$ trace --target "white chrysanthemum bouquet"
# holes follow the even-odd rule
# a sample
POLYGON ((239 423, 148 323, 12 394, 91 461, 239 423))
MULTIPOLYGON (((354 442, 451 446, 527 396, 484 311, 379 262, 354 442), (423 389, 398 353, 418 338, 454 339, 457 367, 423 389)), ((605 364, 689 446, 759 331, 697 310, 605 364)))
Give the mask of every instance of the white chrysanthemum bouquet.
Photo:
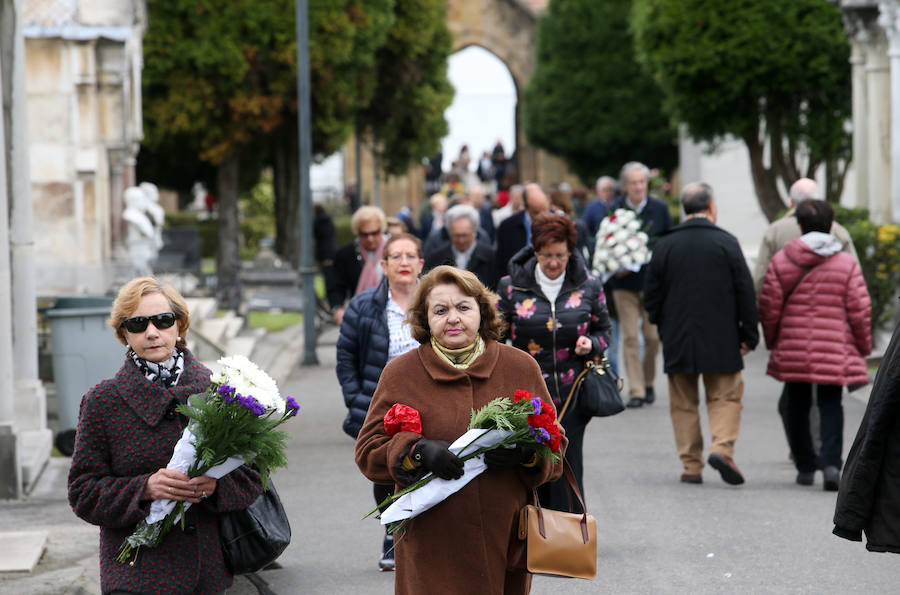
MULTIPOLYGON (((282 398, 275 381, 245 356, 232 356, 219 359, 220 371, 211 375, 211 383, 206 392, 192 395, 185 404, 179 405, 175 410, 189 418, 188 424, 175 447, 167 468, 176 469, 192 477, 204 475, 218 479, 246 463, 255 465, 261 474, 263 487, 268 488, 269 471, 286 465, 285 444, 288 434, 274 429, 297 413, 300 405, 291 397, 282 398)), ((134 532, 124 542, 117 557, 118 562, 135 564, 140 547, 155 547, 180 519, 184 525, 184 514, 191 502, 164 500, 153 500, 148 516, 137 524, 134 532)))
POLYGON ((641 228, 641 221, 635 212, 628 209, 620 208, 610 215, 603 219, 597 233, 593 262, 593 272, 605 282, 610 277, 618 271, 625 270, 636 272, 650 260, 651 253, 648 247, 648 236, 641 228))

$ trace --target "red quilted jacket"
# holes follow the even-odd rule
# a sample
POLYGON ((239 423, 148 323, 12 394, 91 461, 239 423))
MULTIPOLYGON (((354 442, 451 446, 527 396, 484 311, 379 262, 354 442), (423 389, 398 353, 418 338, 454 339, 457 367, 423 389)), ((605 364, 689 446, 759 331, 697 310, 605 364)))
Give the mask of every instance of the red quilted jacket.
MULTIPOLYGON (((771 352, 767 373, 779 380, 839 385, 868 384, 867 366, 864 357, 871 352, 872 344, 870 324, 871 302, 859 265, 850 254, 834 251, 835 246, 828 240, 815 251, 804 240, 805 236, 790 242, 774 256, 768 268, 760 298, 759 311, 766 343, 771 352)), ((820 239, 831 237, 818 233, 820 239)))

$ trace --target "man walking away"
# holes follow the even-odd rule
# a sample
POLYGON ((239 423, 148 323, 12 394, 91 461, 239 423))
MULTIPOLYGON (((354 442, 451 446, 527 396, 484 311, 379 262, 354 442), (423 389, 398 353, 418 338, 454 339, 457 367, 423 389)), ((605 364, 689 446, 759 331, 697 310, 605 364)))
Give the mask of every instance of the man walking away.
POLYGON ((698 380, 702 373, 712 442, 708 463, 719 472, 726 483, 736 485, 744 482, 744 477, 733 459, 734 447, 739 431, 744 387, 742 377, 743 357, 758 344, 756 302, 750 274, 736 238, 715 225, 717 211, 711 187, 703 182, 686 186, 681 198, 686 220, 658 241, 647 269, 644 303, 651 321, 659 326, 662 339, 665 371, 668 376, 670 411, 677 449, 683 465, 682 483, 702 484, 703 442, 700 424, 698 380))

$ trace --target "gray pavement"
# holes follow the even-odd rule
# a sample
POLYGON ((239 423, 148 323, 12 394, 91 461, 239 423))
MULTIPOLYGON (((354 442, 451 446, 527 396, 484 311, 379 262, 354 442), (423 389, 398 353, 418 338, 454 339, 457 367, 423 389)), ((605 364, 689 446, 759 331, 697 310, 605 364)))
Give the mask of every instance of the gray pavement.
MULTIPOLYGON (((798 486, 775 408, 780 386, 764 374, 768 352, 761 349, 747 358, 744 418, 735 456, 748 481, 743 487, 726 486, 714 470, 706 468, 701 486, 679 484, 680 465, 674 450, 664 375, 657 378, 658 401, 653 406, 590 422, 585 439, 585 489, 589 510, 598 518, 598 579, 587 581, 535 577, 533 594, 610 592, 630 594, 671 593, 897 593, 900 569, 893 555, 868 553, 863 546, 830 535, 835 494, 823 492, 819 473, 812 488, 798 486)), ((382 531, 376 520, 360 518, 373 506, 370 484, 358 473, 353 460, 353 443, 340 429, 345 411, 334 372, 335 329, 329 328, 319 345, 320 366, 295 369, 281 388, 301 403, 301 414, 285 428, 292 434, 288 466, 274 475, 293 527, 293 542, 279 560, 281 568, 258 573, 272 593, 387 594, 393 591, 393 574, 377 571, 382 531)), ((98 593, 97 530, 73 516, 65 501, 66 459, 55 459, 27 501, 0 504, 0 525, 4 530, 39 529, 50 531, 47 551, 32 575, 0 575, 0 593, 98 593)), ((856 395, 845 398, 845 453, 865 409, 856 395)), ((241 576, 229 594, 251 594, 257 589, 241 576)))

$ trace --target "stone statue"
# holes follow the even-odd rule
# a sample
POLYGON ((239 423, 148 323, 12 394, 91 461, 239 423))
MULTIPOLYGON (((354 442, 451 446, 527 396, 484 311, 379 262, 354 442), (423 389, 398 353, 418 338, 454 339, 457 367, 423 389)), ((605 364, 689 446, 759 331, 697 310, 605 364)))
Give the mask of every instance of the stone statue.
POLYGON ((126 245, 131 262, 136 276, 153 276, 151 264, 155 259, 158 251, 154 224, 146 212, 147 197, 140 187, 131 187, 125 190, 124 197, 126 207, 122 215, 127 224, 126 245))
POLYGON ((146 213, 152 221, 154 228, 154 234, 157 254, 162 249, 163 245, 162 233, 165 217, 165 210, 159 203, 159 192, 158 188, 155 184, 147 182, 142 182, 139 186, 140 190, 144 193, 146 199, 144 207, 146 213))

